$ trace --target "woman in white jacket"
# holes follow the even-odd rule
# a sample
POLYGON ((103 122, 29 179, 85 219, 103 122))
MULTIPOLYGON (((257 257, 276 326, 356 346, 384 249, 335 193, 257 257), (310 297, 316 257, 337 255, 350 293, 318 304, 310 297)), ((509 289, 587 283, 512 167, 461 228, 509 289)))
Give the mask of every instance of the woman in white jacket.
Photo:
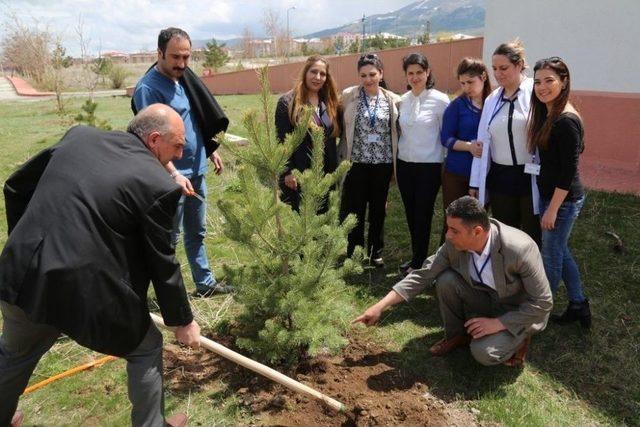
POLYGON ((538 214, 538 194, 536 180, 539 160, 527 150, 527 127, 533 83, 532 79, 523 75, 526 68, 523 45, 517 40, 499 45, 492 57, 492 65, 495 78, 499 86, 486 98, 478 130, 478 139, 483 145, 482 157, 473 159, 470 181, 470 193, 478 198, 483 204, 490 203, 493 217, 506 224, 521 229, 531 236, 536 242, 540 243, 540 226, 538 214))

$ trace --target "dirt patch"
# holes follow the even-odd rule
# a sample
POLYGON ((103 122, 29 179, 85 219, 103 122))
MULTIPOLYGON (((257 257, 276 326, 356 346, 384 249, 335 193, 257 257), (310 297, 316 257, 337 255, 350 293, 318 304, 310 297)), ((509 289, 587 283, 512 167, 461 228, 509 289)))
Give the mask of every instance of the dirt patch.
POLYGON ((339 357, 315 359, 301 365, 292 377, 345 404, 347 413, 337 413, 312 397, 294 393, 285 388, 206 351, 193 351, 175 346, 165 346, 165 374, 168 387, 176 392, 197 389, 203 383, 217 378, 224 379, 229 385, 228 394, 236 394, 242 403, 256 418, 256 425, 299 426, 388 426, 393 425, 416 426, 464 426, 477 425, 473 414, 446 403, 429 393, 428 386, 413 378, 403 377, 401 372, 387 363, 386 350, 357 338, 352 338, 351 343, 339 357))

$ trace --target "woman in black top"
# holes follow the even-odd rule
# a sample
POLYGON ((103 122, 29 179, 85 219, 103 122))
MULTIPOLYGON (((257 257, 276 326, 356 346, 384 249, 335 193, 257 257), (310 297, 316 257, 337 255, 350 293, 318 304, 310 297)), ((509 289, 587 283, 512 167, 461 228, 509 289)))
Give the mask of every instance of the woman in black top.
MULTIPOLYGON (((335 171, 337 164, 336 136, 340 135, 340 126, 338 117, 339 101, 335 82, 330 73, 328 62, 321 56, 311 56, 306 61, 300 73, 298 80, 293 89, 282 96, 278 101, 275 114, 275 124, 279 140, 284 141, 287 134, 292 132, 303 114, 304 106, 310 106, 315 109, 311 120, 324 129, 324 172, 329 173, 335 171)), ((300 200, 300 189, 292 170, 304 171, 311 166, 312 138, 308 132, 303 141, 289 158, 287 169, 282 176, 281 182, 282 200, 291 205, 294 210, 298 211, 300 200)))
POLYGON ((534 91, 531 102, 531 113, 528 131, 528 142, 530 151, 540 159, 540 170, 537 179, 540 195, 540 202, 542 237, 541 249, 545 270, 553 292, 557 290, 561 278, 564 282, 568 292, 569 306, 561 316, 552 316, 552 320, 560 324, 566 324, 580 319, 581 325, 586 328, 590 327, 591 317, 589 303, 583 292, 580 273, 568 247, 568 242, 572 227, 584 203, 585 194, 578 172, 578 158, 583 149, 583 128, 580 116, 568 100, 570 91, 570 75, 567 65, 557 56, 538 61, 534 68, 534 91))

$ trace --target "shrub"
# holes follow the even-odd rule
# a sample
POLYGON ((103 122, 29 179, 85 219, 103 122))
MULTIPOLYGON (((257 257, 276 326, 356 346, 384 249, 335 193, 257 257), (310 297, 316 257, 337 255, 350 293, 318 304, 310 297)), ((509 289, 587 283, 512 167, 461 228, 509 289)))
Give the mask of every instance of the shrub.
POLYGON ((119 89, 123 87, 125 81, 129 74, 125 68, 119 65, 113 64, 108 71, 108 75, 111 82, 111 89, 119 89))

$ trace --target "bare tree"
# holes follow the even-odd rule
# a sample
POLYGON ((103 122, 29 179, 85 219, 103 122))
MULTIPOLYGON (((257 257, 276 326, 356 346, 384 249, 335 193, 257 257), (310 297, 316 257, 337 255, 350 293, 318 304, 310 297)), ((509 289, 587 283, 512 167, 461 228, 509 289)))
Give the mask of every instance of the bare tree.
POLYGON ((35 22, 33 26, 28 26, 19 18, 15 12, 5 9, 4 26, 5 29, 4 36, 0 44, 2 52, 3 61, 9 64, 19 73, 25 77, 33 79, 37 85, 41 85, 45 82, 47 67, 50 62, 50 53, 53 40, 52 33, 45 29, 40 29, 39 23, 35 22))
POLYGON ((76 35, 78 39, 80 50, 81 70, 82 70, 78 77, 79 82, 81 86, 86 88, 90 94, 90 99, 94 100, 94 94, 101 76, 96 70, 97 65, 89 53, 91 41, 86 35, 84 25, 84 19, 80 13, 75 29, 76 35))
POLYGON ((5 32, 4 37, 0 43, 2 50, 3 61, 11 64, 14 69, 23 76, 32 80, 37 87, 55 92, 58 112, 62 114, 65 106, 61 95, 67 86, 65 78, 65 70, 72 65, 72 58, 67 55, 60 35, 41 25, 37 20, 32 18, 29 24, 20 19, 16 12, 8 7, 3 7, 5 32))
POLYGON ((272 8, 265 8, 263 16, 263 25, 266 33, 272 40, 274 57, 284 56, 286 50, 286 41, 287 37, 286 30, 282 25, 279 13, 272 8))
POLYGON ((243 52, 243 58, 253 58, 256 56, 255 47, 253 40, 253 35, 251 31, 248 26, 245 26, 242 33, 241 43, 241 47, 243 52))

